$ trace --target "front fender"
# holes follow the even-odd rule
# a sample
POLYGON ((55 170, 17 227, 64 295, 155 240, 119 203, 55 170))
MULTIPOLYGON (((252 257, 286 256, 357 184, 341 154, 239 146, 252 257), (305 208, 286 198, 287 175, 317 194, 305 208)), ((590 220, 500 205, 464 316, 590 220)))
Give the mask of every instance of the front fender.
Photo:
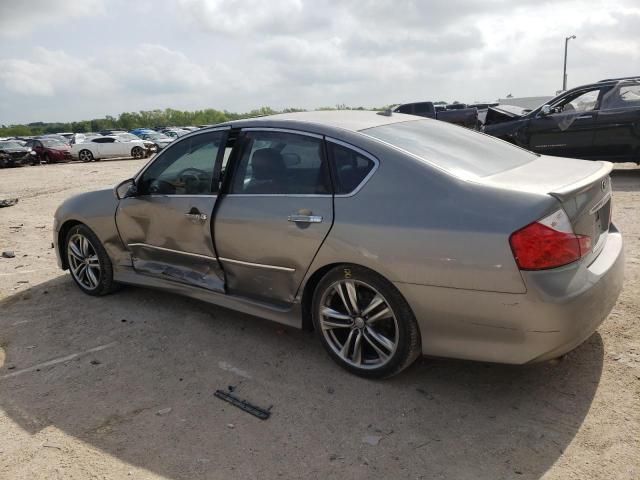
POLYGON ((118 205, 118 200, 114 194, 113 189, 105 189, 76 195, 66 200, 59 206, 54 215, 54 245, 58 259, 58 264, 60 268, 66 269, 66 261, 64 253, 64 243, 67 232, 74 224, 82 223, 89 227, 97 236, 107 252, 114 267, 123 266, 130 266, 131 262, 129 254, 121 240, 116 226, 115 217, 118 205))

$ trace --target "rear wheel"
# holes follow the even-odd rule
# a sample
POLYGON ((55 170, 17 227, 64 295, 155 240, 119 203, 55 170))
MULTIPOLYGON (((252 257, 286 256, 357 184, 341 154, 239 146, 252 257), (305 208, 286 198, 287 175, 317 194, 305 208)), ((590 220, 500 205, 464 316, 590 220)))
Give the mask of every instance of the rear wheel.
POLYGON ((78 155, 80 160, 84 162, 89 162, 93 160, 94 158, 92 152, 88 150, 85 149, 80 151, 78 155))
POLYGON ((113 270, 111 262, 104 248, 98 238, 87 226, 80 224, 71 228, 66 237, 66 249, 67 263, 73 280, 84 293, 95 296, 100 296, 108 294, 116 290, 119 286, 113 279, 113 270))
POLYGON ((420 355, 420 344, 418 326, 411 309, 397 289, 383 277, 363 267, 345 265, 333 269, 322 279, 315 290, 312 310, 314 326, 330 356, 344 368, 358 375, 371 378, 380 378, 389 377, 398 373, 410 365, 420 355))

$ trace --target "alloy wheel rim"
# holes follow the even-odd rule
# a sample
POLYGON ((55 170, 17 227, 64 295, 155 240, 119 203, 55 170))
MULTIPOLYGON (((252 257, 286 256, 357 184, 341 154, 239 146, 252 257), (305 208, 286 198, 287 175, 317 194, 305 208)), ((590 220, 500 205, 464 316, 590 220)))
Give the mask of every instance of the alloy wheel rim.
POLYGON ((89 161, 91 157, 90 158, 90 154, 86 151, 82 151, 80 154, 80 159, 83 161, 89 161))
POLYGON ((341 280, 328 287, 321 298, 319 309, 320 326, 324 337, 332 350, 345 362, 354 367, 365 369, 379 368, 388 363, 397 349, 399 341, 399 332, 397 319, 387 300, 373 287, 359 280, 341 280))
POLYGON ((93 290, 97 288, 99 284, 101 276, 101 268, 97 253, 95 248, 89 240, 83 234, 75 233, 69 240, 67 248, 69 264, 71 272, 75 280, 88 290, 93 290))

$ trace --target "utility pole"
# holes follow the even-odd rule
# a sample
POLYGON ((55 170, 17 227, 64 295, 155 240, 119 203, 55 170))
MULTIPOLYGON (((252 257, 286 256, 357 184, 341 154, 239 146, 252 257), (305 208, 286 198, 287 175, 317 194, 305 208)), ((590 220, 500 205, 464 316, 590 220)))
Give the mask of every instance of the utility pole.
POLYGON ((565 40, 564 59, 563 80, 563 85, 562 90, 566 92, 567 86, 567 75, 566 71, 567 67, 567 55, 568 43, 570 39, 576 39, 576 35, 571 35, 573 36, 566 37, 565 40))

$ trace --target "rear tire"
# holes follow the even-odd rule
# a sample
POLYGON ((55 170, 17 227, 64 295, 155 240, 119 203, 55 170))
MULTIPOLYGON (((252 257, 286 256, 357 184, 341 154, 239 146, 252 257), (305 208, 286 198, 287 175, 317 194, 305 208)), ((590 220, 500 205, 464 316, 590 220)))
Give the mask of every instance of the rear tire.
POLYGON ((312 315, 314 327, 329 355, 341 366, 352 373, 366 378, 386 378, 397 374, 412 364, 421 353, 420 336, 418 326, 414 314, 404 298, 392 283, 376 273, 363 267, 352 265, 343 265, 330 270, 320 281, 315 290, 312 305, 312 315))
POLYGON ((72 227, 67 234, 65 241, 65 254, 71 275, 75 283, 84 293, 94 296, 102 296, 116 291, 120 286, 113 278, 113 267, 106 251, 98 238, 93 231, 83 224, 79 224, 72 227))
POLYGON ((80 151, 78 155, 79 159, 83 162, 89 162, 93 160, 94 160, 93 153, 89 150, 85 149, 80 151))

